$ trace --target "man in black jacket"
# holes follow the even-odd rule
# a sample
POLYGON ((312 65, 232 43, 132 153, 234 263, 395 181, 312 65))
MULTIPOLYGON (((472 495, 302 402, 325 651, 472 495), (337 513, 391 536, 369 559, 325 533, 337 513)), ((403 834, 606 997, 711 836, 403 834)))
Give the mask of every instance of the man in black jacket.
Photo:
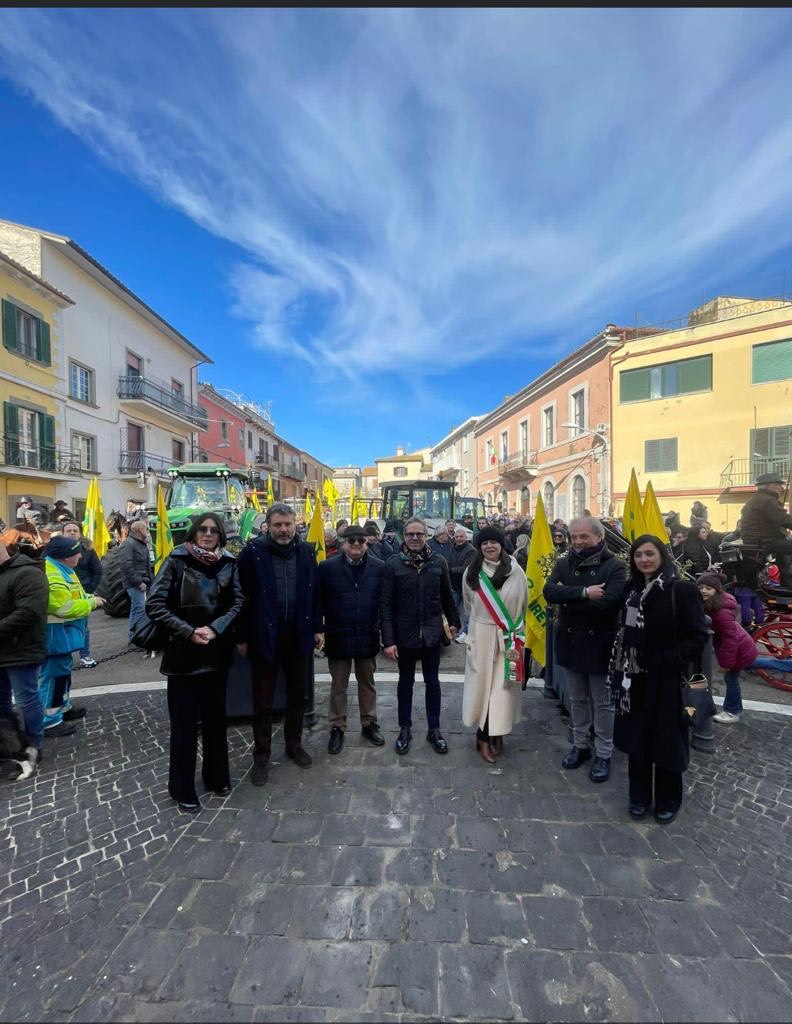
POLYGON ((443 614, 449 622, 453 637, 460 625, 451 587, 448 566, 444 558, 431 552, 427 545, 427 529, 422 519, 409 519, 404 526, 405 541, 399 553, 387 561, 381 601, 381 628, 385 655, 399 662, 399 678, 397 692, 400 732, 395 745, 397 754, 406 754, 411 743, 412 701, 416 664, 421 661, 424 679, 428 731, 427 740, 439 754, 447 754, 448 746, 439 729, 441 694, 439 678, 440 645, 445 641, 443 614))
POLYGON ((759 475, 756 482, 757 491, 744 506, 740 517, 743 543, 752 546, 759 546, 775 556, 778 563, 782 586, 792 589, 792 540, 787 536, 787 531, 792 529, 792 517, 786 511, 782 502, 786 484, 776 472, 759 475))
POLYGON ((286 691, 286 711, 284 729, 286 755, 302 768, 311 767, 312 759, 302 746, 302 733, 308 660, 322 641, 322 618, 316 565, 312 547, 296 538, 295 513, 285 504, 275 503, 266 511, 268 533, 248 543, 239 555, 238 564, 240 582, 247 601, 237 621, 237 633, 240 652, 250 658, 253 696, 254 761, 251 776, 252 783, 258 786, 266 784, 271 753, 273 701, 279 668, 283 673, 286 691))
POLYGON ((38 668, 46 656, 46 634, 49 591, 47 579, 42 567, 25 554, 9 549, 0 537, 0 714, 12 715, 12 692, 23 717, 25 731, 33 747, 40 751, 43 738, 43 709, 38 686, 38 668))
POLYGON ((145 522, 138 520, 131 524, 128 537, 121 544, 119 560, 122 581, 130 599, 130 610, 128 628, 128 640, 131 645, 135 629, 144 612, 146 594, 153 580, 153 575, 148 543, 148 529, 145 522))
POLYGON ((328 748, 329 753, 335 755, 342 749, 347 722, 347 692, 353 661, 358 688, 359 710, 363 736, 377 747, 386 743, 378 727, 374 675, 379 645, 379 609, 384 563, 367 551, 365 531, 354 523, 345 532, 339 557, 322 562, 317 570, 324 617, 325 650, 332 682, 329 703, 329 722, 331 727, 328 748))
POLYGON ((609 777, 613 742, 614 708, 607 680, 607 670, 616 631, 618 613, 626 580, 626 564, 607 550, 601 523, 596 518, 584 517, 570 523, 571 549, 566 556, 558 559, 544 588, 546 602, 560 605, 559 625, 555 641, 555 662, 565 669, 570 693, 573 746, 562 762, 564 768, 575 769, 591 757, 590 736, 592 702, 594 707, 595 759, 589 774, 593 782, 605 782, 609 777))
POLYGON ((465 613, 462 586, 462 582, 465 570, 477 551, 467 538, 467 532, 463 526, 457 526, 454 531, 453 538, 453 545, 447 556, 451 585, 457 610, 462 626, 461 630, 456 638, 457 643, 466 643, 467 617, 465 613))

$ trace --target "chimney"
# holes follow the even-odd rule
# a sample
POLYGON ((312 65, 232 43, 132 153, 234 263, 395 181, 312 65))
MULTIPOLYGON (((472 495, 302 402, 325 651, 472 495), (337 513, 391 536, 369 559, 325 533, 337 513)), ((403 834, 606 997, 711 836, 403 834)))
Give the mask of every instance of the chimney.
POLYGON ((397 446, 396 451, 396 455, 402 457, 404 456, 404 448, 401 446, 397 446))

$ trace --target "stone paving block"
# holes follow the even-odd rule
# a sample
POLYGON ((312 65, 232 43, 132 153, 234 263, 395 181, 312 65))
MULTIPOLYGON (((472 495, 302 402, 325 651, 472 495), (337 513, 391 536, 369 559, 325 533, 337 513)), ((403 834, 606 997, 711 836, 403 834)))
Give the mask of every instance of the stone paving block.
POLYGON ((397 814, 406 814, 412 816, 434 815, 434 791, 413 788, 397 787, 392 793, 391 810, 397 814))
POLYGON ((129 1019, 146 1024, 170 1024, 175 1021, 189 1022, 195 1024, 247 1024, 253 1020, 253 1007, 219 1002, 191 1001, 172 1001, 154 1002, 136 1001, 134 1008, 134 1016, 129 1019))
POLYGON ((365 942, 351 943, 320 943, 312 948, 304 978, 300 1002, 304 1004, 325 1007, 338 1007, 347 1010, 361 1010, 365 1008, 368 995, 370 971, 373 959, 371 945, 365 942))
POLYGON ((360 892, 354 907, 350 929, 350 939, 357 940, 401 941, 406 938, 406 919, 409 897, 402 889, 380 889, 360 892))
POLYGON ((268 885, 264 884, 248 889, 243 889, 240 897, 235 906, 228 931, 245 935, 285 935, 297 905, 297 894, 301 886, 285 885, 268 885))
POLYGON ((295 886, 296 893, 295 906, 288 932, 291 937, 314 939, 345 939, 349 933, 353 909, 360 890, 350 888, 315 886, 295 886))
POLYGON ((789 1021, 792 1002, 792 990, 780 980, 767 964, 759 960, 733 959, 728 956, 707 961, 707 972, 733 1011, 737 1020, 781 1021, 789 1021))
POLYGON ((645 897, 657 895, 657 891, 648 881, 645 872, 655 866, 653 862, 638 859, 618 858, 608 855, 596 855, 586 854, 582 858, 591 875, 600 886, 600 891, 615 897, 645 897))
POLYGON ((547 828, 546 832, 560 853, 573 855, 588 854, 602 855, 604 851, 603 846, 594 827, 582 824, 570 824, 558 822, 547 828))
POLYGON ((325 816, 319 839, 320 845, 353 846, 363 845, 366 832, 367 815, 358 814, 354 815, 333 813, 325 816))
MULTIPOLYGON (((678 1021, 733 1021, 738 1019, 718 986, 709 973, 707 961, 686 957, 662 955, 643 955, 635 958, 636 969, 647 989, 651 994, 661 1020, 678 1021)), ((752 1016, 747 1019, 760 1019, 752 1016)))
POLYGON ((637 901, 619 900, 610 898, 590 897, 583 900, 583 913, 590 926, 590 937, 592 945, 601 952, 657 952, 659 947, 637 901))
POLYGON ((387 947, 377 965, 373 981, 373 987, 394 987, 400 990, 402 1004, 408 1012, 433 1016, 438 1013, 439 957, 437 945, 411 942, 394 944, 387 947))
POLYGON ((382 880, 385 851, 378 847, 351 847, 342 850, 338 855, 332 875, 332 886, 377 886, 382 880))
POLYGON ((522 901, 525 923, 536 948, 556 950, 584 950, 588 948, 588 936, 583 921, 580 901, 560 896, 525 896, 522 901))
POLYGON ((391 813, 386 815, 369 815, 366 825, 366 832, 365 843, 370 846, 385 846, 390 847, 410 845, 411 827, 410 815, 391 813))
POLYGON ((349 807, 349 813, 354 815, 385 814, 391 812, 391 795, 389 791, 369 786, 356 787, 351 796, 349 807))
POLYGON ((472 892, 464 894, 469 941, 474 944, 485 944, 512 945, 516 941, 527 940, 529 934, 522 903, 520 897, 514 894, 472 892))
POLYGON ((318 1007, 292 1006, 280 1006, 264 1007, 253 1007, 253 1022, 273 1022, 273 1024, 320 1024, 330 1019, 326 1010, 318 1007))
POLYGON ((213 832, 212 838, 224 838, 230 841, 263 842, 271 839, 274 831, 279 822, 279 816, 271 811, 247 808, 243 808, 236 810, 222 811, 218 814, 213 832))
POLYGON ((226 876, 226 880, 235 883, 243 883, 250 886, 272 883, 278 880, 291 848, 283 844, 244 842, 239 844, 239 851, 231 868, 226 876))
POLYGON ((441 976, 440 981, 441 1004, 444 1016, 492 1020, 511 1020, 514 1016, 505 966, 504 954, 501 949, 476 945, 442 945, 440 953, 441 976))
POLYGON ((181 904, 183 910, 175 912, 168 926, 185 930, 202 929, 223 932, 227 929, 242 891, 240 886, 218 881, 201 881, 191 894, 188 905, 181 904))
POLYGON ((247 938, 235 935, 204 934, 196 937, 184 948, 165 981, 159 989, 160 997, 169 1000, 220 1003, 226 1001, 248 944, 247 938))
POLYGON ((408 920, 409 940, 414 941, 443 942, 462 942, 465 929, 465 917, 463 895, 460 891, 436 889, 416 889, 411 891, 408 920))
POLYGON ((532 854, 524 853, 511 853, 511 851, 502 851, 493 855, 492 868, 490 875, 490 885, 493 892, 508 893, 537 893, 541 891, 544 883, 538 861, 532 854))
POLYGON ((110 956, 96 982, 97 994, 117 993, 122 992, 137 996, 153 996, 186 944, 186 935, 177 931, 139 927, 129 932, 127 936, 110 956))
POLYGON ((384 877, 387 882, 399 883, 406 886, 430 886, 434 884, 433 853, 430 849, 397 849, 391 859, 385 864, 384 877))
POLYGON ((491 891, 491 879, 494 869, 494 856, 488 852, 480 854, 474 851, 451 850, 439 851, 435 854, 435 869, 441 885, 457 889, 491 891))
MULTIPOLYGON (((334 847, 306 846, 288 846, 288 855, 281 872, 281 879, 285 882, 313 885, 326 882, 329 878, 333 877, 333 870, 335 863, 339 856, 339 851, 334 847)), ((340 882, 336 884, 354 884, 352 883, 340 882)))
POLYGON ((641 908, 657 940, 659 949, 665 953, 703 957, 717 956, 720 950, 720 945, 696 906, 668 900, 647 900, 642 902, 641 908))
POLYGON ((455 815, 438 813, 424 816, 419 815, 412 818, 411 846, 430 849, 447 849, 453 846, 455 842, 455 815))
POLYGON ((171 863, 174 874, 197 879, 221 879, 226 876, 239 850, 239 846, 235 843, 212 840, 198 840, 184 859, 178 856, 174 857, 171 863))
POLYGON ((538 855, 549 852, 552 848, 547 827, 543 823, 527 819, 507 819, 501 821, 505 831, 505 849, 517 852, 527 852, 538 855))
POLYGON ((241 963, 229 997, 232 1004, 269 1005, 292 1004, 297 1003, 309 956, 309 947, 303 942, 268 936, 253 938, 241 963))
POLYGON ((287 811, 280 814, 280 819, 272 835, 272 841, 278 843, 304 843, 318 839, 324 823, 324 816, 318 813, 298 812, 287 811))
POLYGON ((667 863, 658 861, 644 863, 644 871, 647 879, 656 896, 668 900, 690 901, 708 894, 706 886, 702 883, 697 871, 681 861, 667 863))
POLYGON ((485 817, 470 817, 458 816, 456 820, 456 832, 458 844, 461 849, 470 849, 480 851, 496 851, 514 847, 507 843, 504 831, 497 819, 485 817))

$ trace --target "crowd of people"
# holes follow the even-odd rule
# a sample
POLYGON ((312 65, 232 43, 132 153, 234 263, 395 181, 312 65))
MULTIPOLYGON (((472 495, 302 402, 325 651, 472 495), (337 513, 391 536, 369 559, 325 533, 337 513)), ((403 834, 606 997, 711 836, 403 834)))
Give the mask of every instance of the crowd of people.
MULTIPOLYGON (((528 518, 489 517, 467 524, 450 521, 429 532, 426 520, 350 523, 342 519, 325 531, 326 559, 319 564, 292 509, 277 502, 269 507, 259 532, 236 557, 227 552, 224 521, 212 512, 196 516, 189 532, 153 576, 146 522, 133 523, 120 555, 122 579, 130 599, 129 640, 148 625, 157 631, 170 721, 169 793, 184 812, 201 810, 196 778, 199 727, 202 740, 202 779, 207 792, 227 793, 231 785, 225 727, 226 684, 235 651, 250 662, 253 745, 250 781, 256 787, 269 783, 276 681, 283 675, 286 705, 283 733, 286 757, 305 770, 313 763, 303 743, 306 680, 317 651, 327 657, 330 676, 328 753, 340 755, 349 726, 347 693, 353 669, 357 683, 361 738, 378 748, 386 743, 377 714, 376 657, 381 651, 398 666, 396 754, 406 756, 413 742, 413 702, 417 665, 422 665, 427 743, 441 756, 449 750, 441 725, 441 649, 455 641, 466 647, 462 716, 485 763, 496 764, 522 712, 522 693, 531 664, 525 650, 526 569, 532 526, 528 518)), ((592 783, 608 781, 614 745, 629 756, 629 815, 640 820, 653 803, 657 822, 668 823, 680 811, 690 732, 683 714, 683 683, 699 662, 711 632, 727 686, 724 707, 716 721, 737 722, 741 711, 740 671, 763 666, 790 672, 792 661, 763 658, 740 621, 740 606, 718 574, 720 546, 726 540, 758 541, 772 551, 787 584, 792 521, 780 502, 779 480, 759 478, 757 492, 745 507, 737 538, 714 535, 702 506, 694 506, 689 531, 670 513, 666 538, 639 536, 620 557, 606 543, 606 527, 619 533, 619 522, 586 515, 550 527, 557 555, 544 587, 544 598, 555 611, 554 662, 564 670, 570 703, 572 746, 561 763, 565 771, 588 763, 592 783)), ((69 735, 86 710, 70 700, 73 655, 91 666, 89 617, 104 601, 95 594, 103 568, 78 524, 65 513, 37 560, 20 541, 25 531, 0 533, 0 714, 8 720, 17 704, 32 761, 28 777, 40 761, 43 738, 69 735)))

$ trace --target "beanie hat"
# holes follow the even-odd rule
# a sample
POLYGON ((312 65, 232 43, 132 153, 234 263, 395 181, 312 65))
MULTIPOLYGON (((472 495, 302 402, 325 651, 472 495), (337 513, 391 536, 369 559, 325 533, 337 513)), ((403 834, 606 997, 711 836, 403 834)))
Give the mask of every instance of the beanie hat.
POLYGON ((720 592, 723 592, 723 579, 719 573, 708 571, 699 575, 696 580, 697 585, 705 585, 714 589, 720 592))
POLYGON ((506 540, 505 534, 499 527, 493 526, 488 526, 478 531, 474 538, 474 542, 479 548, 486 541, 492 541, 496 542, 505 548, 506 540))
POLYGON ((62 560, 82 552, 80 540, 66 537, 62 535, 57 535, 52 538, 47 546, 45 553, 49 557, 62 560))

